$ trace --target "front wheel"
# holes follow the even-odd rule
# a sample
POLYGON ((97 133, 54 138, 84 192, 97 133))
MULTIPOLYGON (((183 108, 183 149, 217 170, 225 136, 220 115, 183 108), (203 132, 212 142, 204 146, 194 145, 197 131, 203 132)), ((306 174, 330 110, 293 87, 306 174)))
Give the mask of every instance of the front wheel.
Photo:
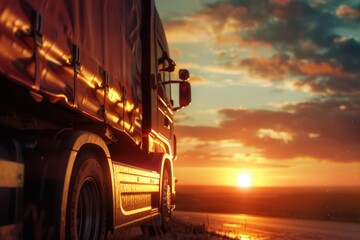
POLYGON ((161 221, 162 225, 161 227, 164 232, 165 232, 169 231, 170 227, 171 215, 172 201, 172 197, 171 180, 169 172, 167 168, 165 168, 163 174, 162 186, 161 203, 161 213, 162 217, 161 221))
POLYGON ((146 235, 148 234, 152 236, 157 236, 167 232, 170 230, 171 213, 172 203, 173 201, 172 196, 171 179, 169 171, 166 167, 163 172, 162 182, 161 189, 159 210, 160 212, 160 217, 156 222, 151 225, 142 225, 141 228, 144 234, 146 235))
POLYGON ((76 164, 73 171, 69 191, 69 198, 67 216, 67 239, 88 240, 92 240, 105 239, 106 233, 106 190, 103 171, 97 160, 96 156, 89 154, 83 154, 76 160, 76 164))

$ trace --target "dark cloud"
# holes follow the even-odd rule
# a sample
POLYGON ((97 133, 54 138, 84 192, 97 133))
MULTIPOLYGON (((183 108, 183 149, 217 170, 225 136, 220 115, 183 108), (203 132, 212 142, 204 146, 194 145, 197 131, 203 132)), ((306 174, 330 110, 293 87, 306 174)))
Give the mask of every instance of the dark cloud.
MULTIPOLYGON (((337 162, 360 162, 360 42, 356 35, 359 31, 360 7, 342 4, 334 0, 329 0, 323 4, 313 1, 271 0, 228 0, 204 5, 204 9, 187 19, 206 21, 209 25, 219 49, 219 60, 228 68, 247 70, 250 77, 258 77, 277 84, 291 85, 298 89, 317 94, 317 98, 304 102, 285 106, 278 111, 262 110, 242 110, 226 109, 219 111, 223 120, 217 127, 195 126, 177 126, 178 137, 193 137, 203 142, 228 140, 237 141, 247 147, 253 148, 266 159, 290 159, 300 157, 307 157, 337 162), (252 55, 232 54, 227 49, 229 45, 237 46, 239 50, 243 48, 261 48, 266 54, 256 56, 252 55)), ((204 145, 191 152, 180 153, 187 157, 198 156, 198 162, 215 161, 231 158, 231 154, 211 154, 208 146, 204 145)), ((184 26, 192 25, 187 22, 184 26)))
POLYGON ((327 77, 321 76, 323 77, 319 77, 319 80, 313 77, 309 78, 305 78, 300 81, 296 81, 294 84, 295 87, 308 89, 310 92, 322 94, 326 93, 327 94, 334 94, 352 96, 359 96, 360 92, 360 82, 358 76, 348 77, 343 77, 343 78, 327 76, 327 77))
POLYGON ((284 106, 281 111, 256 110, 243 110, 225 109, 218 112, 224 116, 224 119, 218 127, 200 127, 178 126, 177 130, 180 137, 193 137, 203 141, 217 141, 229 139, 235 140, 243 144, 248 147, 255 147, 265 158, 272 159, 290 159, 300 157, 308 157, 312 158, 338 162, 351 162, 360 161, 360 98, 354 99, 338 98, 340 99, 317 100, 284 106))
POLYGON ((330 95, 340 95, 355 96, 360 94, 360 86, 359 75, 347 69, 354 67, 355 72, 355 66, 353 66, 358 60, 349 61, 349 64, 345 65, 347 60, 345 54, 339 58, 344 58, 344 65, 329 61, 317 62, 312 62, 295 58, 285 54, 276 54, 271 57, 255 57, 242 59, 237 62, 237 66, 240 68, 247 69, 251 75, 265 78, 273 82, 283 82, 289 78, 295 78, 292 82, 292 86, 299 89, 303 89, 314 93, 330 95))
POLYGON ((246 68, 252 75, 259 76, 265 78, 271 79, 273 81, 283 81, 287 75, 290 71, 291 65, 294 65, 289 61, 289 57, 285 54, 276 54, 269 58, 261 57, 243 58, 237 62, 238 67, 242 68, 246 68))
MULTIPOLYGON (((345 40, 331 46, 326 54, 324 54, 324 58, 329 59, 333 59, 337 62, 343 66, 344 70, 357 75, 359 77, 360 70, 359 65, 360 67, 360 42, 352 38, 345 40)), ((360 27, 357 29, 360 30, 360 27)))
POLYGON ((227 0, 203 5, 203 9, 185 18, 173 20, 168 19, 165 24, 170 36, 175 35, 174 39, 183 39, 177 35, 183 32, 191 32, 191 37, 187 41, 200 42, 212 39, 219 45, 219 60, 223 65, 224 69, 245 69, 255 76, 259 76, 265 81, 274 82, 278 84, 285 81, 293 81, 292 85, 300 89, 327 95, 352 95, 360 93, 360 87, 357 82, 360 77, 360 41, 352 33, 359 33, 360 6, 351 6, 344 1, 328 0, 324 4, 311 0, 307 1, 281 0, 227 0), (271 50, 272 56, 246 56, 227 50, 230 44, 232 50, 236 45, 239 50, 251 48, 262 48, 266 51, 271 50))
MULTIPOLYGON (((198 14, 202 16, 207 15, 215 24, 214 31, 219 43, 237 43, 239 47, 260 46, 271 46, 276 53, 270 57, 249 57, 244 59, 238 56, 231 56, 236 59, 231 62, 233 68, 245 68, 252 74, 259 76, 270 81, 288 81, 288 79, 295 79, 295 86, 301 87, 308 86, 304 88, 317 93, 351 95, 360 91, 360 87, 357 82, 360 77, 360 43, 358 39, 340 35, 339 30, 344 29, 348 32, 359 31, 360 7, 356 6, 341 5, 335 1, 329 1, 329 4, 311 4, 311 1, 287 1, 281 0, 257 1, 229 0, 206 5, 205 9, 198 14), (325 66, 330 69, 339 71, 320 71, 316 72, 302 71, 306 65, 320 68, 325 66), (228 32, 229 25, 239 27, 228 32)), ((229 61, 226 61, 226 66, 229 67, 229 61)))

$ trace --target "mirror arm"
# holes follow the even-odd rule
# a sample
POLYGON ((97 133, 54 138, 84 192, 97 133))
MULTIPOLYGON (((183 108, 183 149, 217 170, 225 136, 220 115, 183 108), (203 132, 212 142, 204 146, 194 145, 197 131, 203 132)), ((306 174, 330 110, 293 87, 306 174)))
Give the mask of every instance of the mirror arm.
POLYGON ((176 111, 185 107, 176 107, 171 109, 174 111, 176 111))
POLYGON ((172 80, 170 81, 162 82, 163 85, 167 84, 178 83, 185 82, 181 80, 182 81, 178 80, 172 80))
POLYGON ((165 61, 167 61, 169 65, 168 67, 160 69, 160 71, 162 71, 173 72, 175 69, 176 64, 175 63, 168 55, 167 52, 163 52, 163 56, 158 60, 158 64, 164 64, 165 61))

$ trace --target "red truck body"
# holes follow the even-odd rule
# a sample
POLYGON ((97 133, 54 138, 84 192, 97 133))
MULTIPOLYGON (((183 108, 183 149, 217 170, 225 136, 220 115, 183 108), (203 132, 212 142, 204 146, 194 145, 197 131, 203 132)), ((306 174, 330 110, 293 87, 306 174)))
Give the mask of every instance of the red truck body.
POLYGON ((173 165, 176 155, 176 138, 174 132, 174 112, 190 104, 191 98, 188 70, 179 70, 180 80, 173 81, 170 76, 176 64, 171 60, 164 30, 153 0, 134 0, 130 1, 104 0, 75 1, 67 0, 5 0, 0 3, 0 185, 1 206, 4 210, 0 217, 0 239, 39 238, 62 239, 103 239, 115 229, 135 224, 154 229, 159 228, 164 230, 168 228, 171 212, 175 207, 175 180, 173 165), (179 106, 175 106, 171 95, 179 95, 179 106), (179 93, 172 93, 175 86, 179 89, 179 93))

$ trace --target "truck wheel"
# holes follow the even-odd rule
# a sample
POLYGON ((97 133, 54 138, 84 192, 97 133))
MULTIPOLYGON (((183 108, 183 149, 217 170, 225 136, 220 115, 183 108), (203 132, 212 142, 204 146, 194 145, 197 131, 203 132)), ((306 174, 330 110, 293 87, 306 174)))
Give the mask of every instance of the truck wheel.
POLYGON ((168 169, 165 168, 163 174, 162 185, 162 189, 160 201, 160 208, 161 218, 159 223, 150 225, 142 225, 141 228, 142 232, 146 235, 154 236, 158 236, 169 231, 170 229, 171 212, 172 196, 170 175, 168 169))
POLYGON ((171 212, 172 200, 172 196, 171 181, 169 172, 167 168, 165 168, 163 173, 162 190, 161 205, 162 225, 162 229, 164 232, 168 232, 170 228, 171 212))
POLYGON ((106 233, 106 197, 104 175, 102 170, 95 156, 91 154, 83 154, 77 160, 78 166, 74 168, 71 179, 71 183, 69 193, 68 211, 67 220, 68 227, 67 230, 67 239, 90 240, 105 239, 106 233))

